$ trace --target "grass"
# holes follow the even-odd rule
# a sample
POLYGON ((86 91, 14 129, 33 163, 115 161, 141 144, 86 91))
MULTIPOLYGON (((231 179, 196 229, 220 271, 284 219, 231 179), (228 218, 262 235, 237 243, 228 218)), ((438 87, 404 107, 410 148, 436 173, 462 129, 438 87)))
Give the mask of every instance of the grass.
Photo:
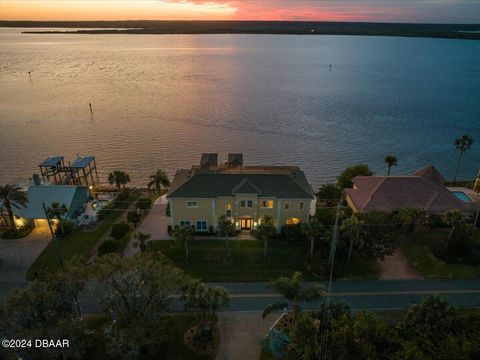
MULTIPOLYGON (((195 353, 188 349, 184 342, 184 334, 189 328, 195 325, 195 319, 193 314, 189 313, 175 313, 177 314, 167 315, 169 318, 169 327, 167 343, 165 353, 162 353, 160 357, 171 360, 181 360, 185 359, 194 360, 210 360, 212 357, 195 353)), ((105 341, 101 335, 103 327, 108 320, 104 315, 95 315, 84 318, 86 328, 95 332, 96 333, 95 346, 90 355, 89 353, 89 359, 94 360, 106 360, 115 359, 115 357, 107 353, 105 349, 105 341)))
MULTIPOLYGON (((229 282, 244 281, 249 282, 273 280, 281 276, 291 275, 295 271, 303 272, 303 280, 318 280, 318 277, 307 270, 304 265, 307 252, 307 247, 304 242, 275 240, 269 241, 267 259, 263 260, 263 242, 255 240, 230 240, 231 257, 227 261, 225 242, 221 240, 194 240, 189 243, 190 256, 188 261, 185 257, 184 246, 171 240, 162 240, 150 242, 150 250, 160 251, 172 260, 179 267, 183 269, 188 273, 205 281, 216 282, 229 282)), ((358 256, 352 263, 351 267, 343 273, 341 277, 354 278, 362 277, 371 278, 376 278, 377 271, 376 265, 372 265, 372 261, 358 256)))
MULTIPOLYGON (((399 246, 407 259, 417 270, 424 278, 476 278, 480 277, 480 265, 448 264, 434 256, 432 252, 432 248, 436 243, 446 241, 448 237, 448 231, 432 231, 415 233, 413 240, 404 239, 400 241, 399 246)), ((475 241, 480 243, 480 235, 477 231, 475 241)))
MULTIPOLYGON (((68 237, 61 239, 57 239, 57 243, 50 242, 40 255, 35 261, 29 269, 27 273, 27 280, 32 280, 37 276, 41 278, 44 273, 58 270, 61 267, 57 250, 57 244, 64 263, 75 256, 88 258, 92 250, 100 239, 109 231, 111 227, 125 212, 119 211, 111 211, 94 231, 84 231, 83 227, 78 228, 71 233, 68 237)), ((137 194, 132 194, 130 198, 116 209, 125 210, 136 200, 137 194)))

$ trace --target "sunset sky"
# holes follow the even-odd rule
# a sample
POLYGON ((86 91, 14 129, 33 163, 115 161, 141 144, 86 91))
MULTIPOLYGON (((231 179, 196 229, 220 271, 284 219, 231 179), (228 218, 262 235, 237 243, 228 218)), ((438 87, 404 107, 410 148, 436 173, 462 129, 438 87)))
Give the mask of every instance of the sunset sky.
POLYGON ((44 0, 0 0, 0 19, 5 20, 132 20, 136 19, 197 20, 296 20, 406 22, 455 23, 480 23, 480 0, 317 0, 44 0))

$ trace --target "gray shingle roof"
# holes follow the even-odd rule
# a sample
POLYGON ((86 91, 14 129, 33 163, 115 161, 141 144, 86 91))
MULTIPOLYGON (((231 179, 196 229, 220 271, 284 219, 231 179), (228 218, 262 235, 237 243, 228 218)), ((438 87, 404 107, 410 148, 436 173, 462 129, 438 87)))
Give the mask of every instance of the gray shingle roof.
POLYGON ((169 198, 215 198, 221 196, 231 196, 242 193, 255 194, 265 197, 314 199, 315 197, 311 188, 303 172, 299 171, 278 173, 226 173, 210 171, 197 171, 193 170, 181 170, 176 174, 167 196, 169 198))

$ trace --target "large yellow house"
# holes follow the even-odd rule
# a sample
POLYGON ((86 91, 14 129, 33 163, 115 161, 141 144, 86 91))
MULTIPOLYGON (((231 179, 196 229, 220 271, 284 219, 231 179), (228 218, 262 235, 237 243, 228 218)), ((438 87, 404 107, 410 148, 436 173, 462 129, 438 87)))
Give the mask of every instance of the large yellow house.
POLYGON ((314 215, 316 203, 316 197, 303 172, 297 166, 243 166, 243 154, 229 154, 227 163, 218 164, 218 154, 202 154, 202 159, 199 166, 194 166, 190 169, 177 171, 167 195, 170 209, 170 226, 194 226, 197 232, 217 231, 218 218, 224 215, 232 221, 239 230, 248 231, 255 229, 265 216, 269 216, 279 233, 284 224, 294 224, 308 221, 310 216, 314 215))

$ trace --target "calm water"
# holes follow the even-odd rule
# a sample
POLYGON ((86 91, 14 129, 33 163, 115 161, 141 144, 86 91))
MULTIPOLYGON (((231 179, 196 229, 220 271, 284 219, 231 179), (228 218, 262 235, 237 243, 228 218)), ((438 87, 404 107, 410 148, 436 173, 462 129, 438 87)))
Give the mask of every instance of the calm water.
POLYGON ((0 29, 0 183, 31 175, 41 160, 49 155, 62 154, 73 160, 77 154, 96 154, 102 177, 115 168, 128 170, 135 185, 144 185, 148 175, 159 167, 174 175, 175 170, 198 162, 201 152, 244 152, 247 164, 298 164, 303 168, 314 186, 335 178, 346 165, 364 161, 379 173, 385 173, 384 155, 392 154, 399 158, 399 166, 392 172, 405 174, 430 163, 434 163, 447 178, 452 176, 457 155, 452 143, 461 134, 468 133, 476 139, 476 144, 464 157, 461 178, 473 178, 480 162, 480 42, 472 41, 404 38, 332 36, 206 35, 22 35, 19 29, 0 29), (93 105, 93 117, 89 112, 88 102, 93 105))

